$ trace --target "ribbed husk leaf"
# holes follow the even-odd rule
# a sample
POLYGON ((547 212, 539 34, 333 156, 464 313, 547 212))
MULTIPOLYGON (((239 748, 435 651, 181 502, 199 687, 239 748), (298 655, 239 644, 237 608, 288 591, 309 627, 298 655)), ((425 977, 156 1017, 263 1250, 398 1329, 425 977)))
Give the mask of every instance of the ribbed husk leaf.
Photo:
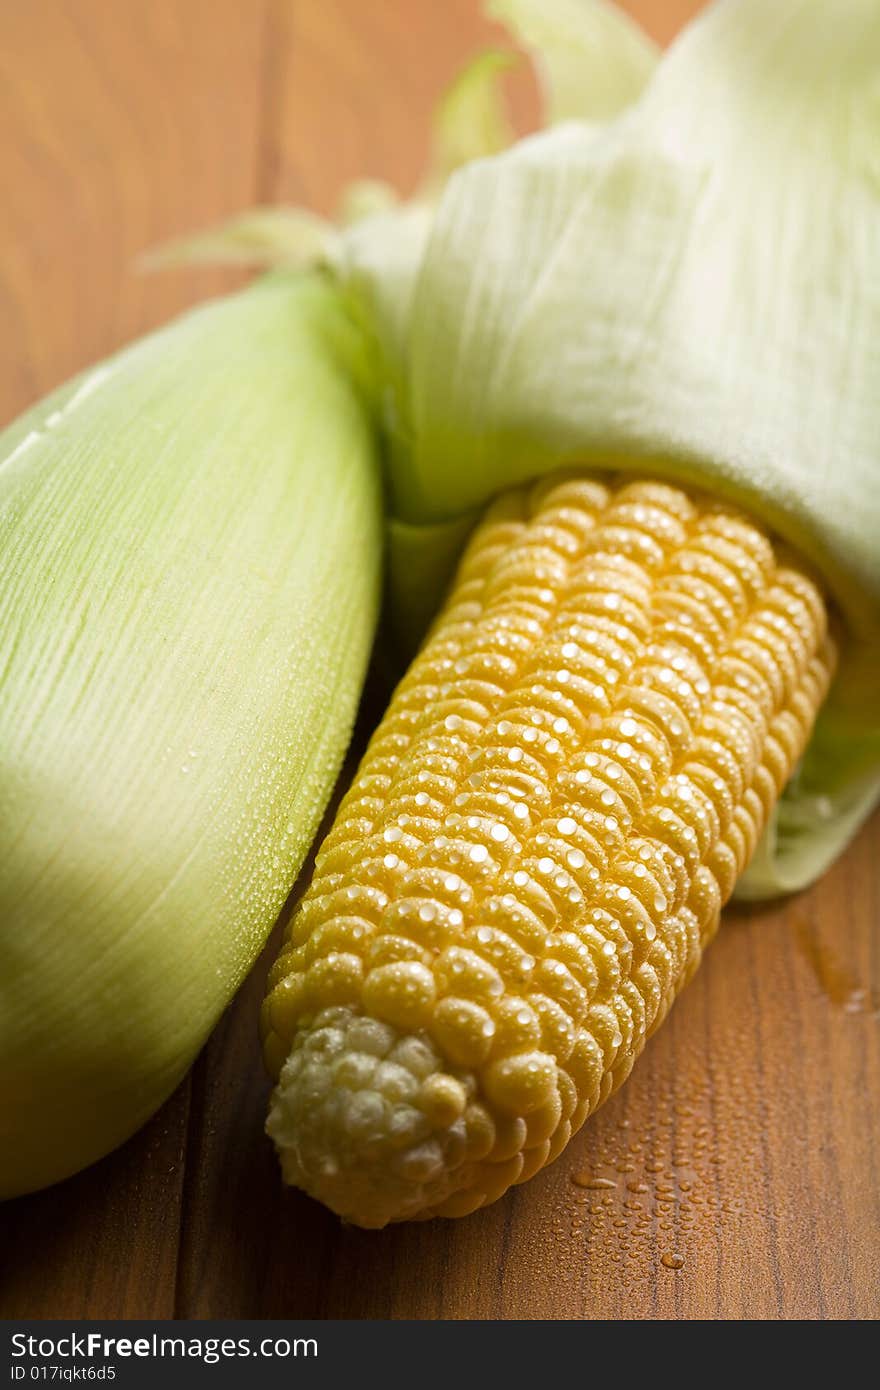
POLYGON ((72 382, 0 435, 0 1197, 32 1189, 66 1176, 118 1144, 150 1115, 178 1082, 265 941, 316 830, 349 737, 377 616, 382 548, 381 502, 374 435, 356 385, 363 368, 361 340, 329 282, 278 274, 238 295, 200 309, 72 382))

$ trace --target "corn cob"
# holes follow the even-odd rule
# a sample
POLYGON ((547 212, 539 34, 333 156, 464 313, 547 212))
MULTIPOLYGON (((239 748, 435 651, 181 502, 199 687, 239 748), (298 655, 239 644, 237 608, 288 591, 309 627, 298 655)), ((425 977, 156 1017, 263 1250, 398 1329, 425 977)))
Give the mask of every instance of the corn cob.
POLYGON ((494 502, 471 540, 446 605, 372 741, 319 855, 312 885, 295 913, 271 977, 263 1017, 266 1062, 277 1081, 268 1127, 280 1150, 285 1177, 360 1226, 472 1212, 538 1171, 621 1081, 691 974, 806 742, 835 661, 821 594, 792 557, 778 556, 758 524, 727 507, 654 481, 611 481, 559 475, 494 502))

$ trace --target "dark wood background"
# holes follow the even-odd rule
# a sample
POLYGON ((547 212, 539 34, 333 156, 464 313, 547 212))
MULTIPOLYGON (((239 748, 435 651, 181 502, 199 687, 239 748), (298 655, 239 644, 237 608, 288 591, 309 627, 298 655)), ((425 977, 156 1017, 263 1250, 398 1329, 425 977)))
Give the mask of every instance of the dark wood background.
MULTIPOLYGON (((878 948, 880 824, 876 820, 820 885, 779 908, 730 911, 701 971, 619 1095, 586 1127, 554 1166, 486 1211, 456 1223, 435 1222, 368 1234, 348 1229, 300 1194, 283 1191, 262 1125, 267 1095, 255 1024, 268 958, 261 960, 184 1084, 143 1132, 100 1164, 57 1188, 0 1207, 0 1313, 10 1317, 607 1317, 848 1318, 880 1315, 880 966, 878 948)), ((0 422, 79 368, 200 298, 236 283, 236 276, 211 270, 143 277, 132 268, 142 249, 258 202, 299 201, 330 212, 345 180, 367 173, 411 187, 419 172, 432 103, 461 58, 497 35, 472 0, 0 0, 0 422)), ((627 7, 665 42, 700 0, 631 0, 627 7)), ((515 80, 516 108, 528 118, 535 94, 524 73, 515 80)), ((363 730, 378 714, 375 697, 364 708, 363 730)))

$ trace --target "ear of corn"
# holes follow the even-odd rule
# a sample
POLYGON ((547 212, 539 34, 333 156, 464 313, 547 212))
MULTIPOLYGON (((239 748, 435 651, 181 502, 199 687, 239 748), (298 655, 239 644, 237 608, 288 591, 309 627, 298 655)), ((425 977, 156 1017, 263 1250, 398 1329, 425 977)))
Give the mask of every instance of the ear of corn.
POLYGON ((349 735, 375 624, 382 542, 380 498, 372 430, 346 368, 357 370, 359 342, 332 288, 317 281, 278 276, 184 318, 64 388, 0 437, 0 1197, 42 1186, 102 1155, 147 1118, 179 1080, 265 940, 314 834, 349 735))
POLYGON ((471 541, 444 609, 378 729, 318 858, 314 880, 289 925, 263 1010, 266 1059, 277 1081, 268 1128, 279 1149, 285 1177, 360 1226, 473 1211, 539 1170, 621 1081, 689 977, 807 739, 834 666, 822 596, 796 562, 776 553, 758 524, 717 504, 649 480, 610 484, 570 475, 510 493, 492 505, 471 541))

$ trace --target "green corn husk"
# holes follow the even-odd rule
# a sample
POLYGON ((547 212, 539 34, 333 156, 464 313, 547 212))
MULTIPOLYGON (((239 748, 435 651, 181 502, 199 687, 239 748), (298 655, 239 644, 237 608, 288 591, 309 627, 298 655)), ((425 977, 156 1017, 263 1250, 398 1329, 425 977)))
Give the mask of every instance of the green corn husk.
POLYGON ((0 437, 0 1197, 36 1189, 77 1170, 121 1142, 153 1112, 179 1081, 265 941, 318 825, 348 740, 378 614, 382 546, 380 486, 373 429, 355 384, 363 373, 363 346, 333 287, 321 278, 276 274, 243 293, 200 309, 80 377, 31 411, 0 437))

